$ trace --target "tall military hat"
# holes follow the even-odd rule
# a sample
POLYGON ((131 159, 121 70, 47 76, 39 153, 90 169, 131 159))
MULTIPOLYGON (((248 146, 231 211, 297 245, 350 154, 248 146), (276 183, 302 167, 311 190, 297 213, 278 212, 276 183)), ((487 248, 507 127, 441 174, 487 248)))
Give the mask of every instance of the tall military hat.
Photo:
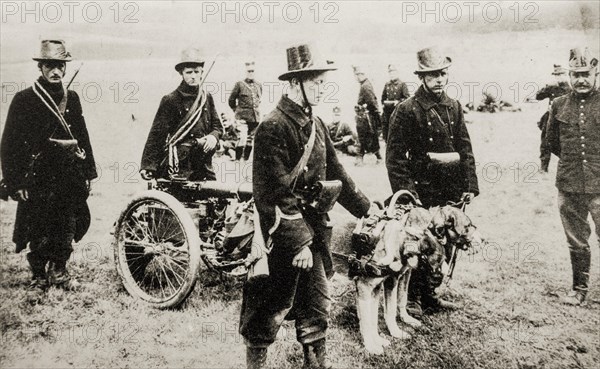
POLYGON ((554 68, 552 74, 553 75, 561 75, 566 74, 566 70, 559 64, 554 64, 553 66, 554 68))
POLYGON ((418 69, 413 73, 417 74, 431 72, 441 70, 447 68, 451 65, 452 61, 450 57, 443 56, 440 50, 436 47, 429 47, 421 50, 417 52, 418 69))
POLYGON ((65 41, 61 40, 42 40, 41 43, 40 52, 38 56, 31 58, 34 60, 39 62, 46 61, 56 61, 69 62, 73 60, 70 53, 66 51, 65 41))
POLYGON ((337 70, 337 69, 332 61, 324 59, 317 54, 315 50, 311 50, 310 46, 306 44, 291 47, 286 50, 287 57, 288 71, 279 76, 279 80, 289 80, 296 76, 302 75, 308 72, 323 72, 337 70))
POLYGON ((196 48, 190 48, 182 50, 181 55, 180 62, 175 65, 175 69, 178 73, 185 67, 195 66, 199 66, 203 67, 205 62, 205 61, 200 50, 196 48))
POLYGON ((587 47, 585 48, 575 48, 570 50, 569 67, 569 71, 574 72, 585 72, 589 71, 594 68, 598 65, 598 59, 592 58, 589 52, 587 47))

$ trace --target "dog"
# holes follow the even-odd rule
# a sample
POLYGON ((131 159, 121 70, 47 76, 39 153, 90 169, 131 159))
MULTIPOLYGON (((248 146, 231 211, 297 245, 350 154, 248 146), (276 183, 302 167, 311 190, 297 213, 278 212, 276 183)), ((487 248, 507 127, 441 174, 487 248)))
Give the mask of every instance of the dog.
POLYGON ((457 249, 466 250, 473 246, 480 246, 485 244, 485 240, 467 215, 460 209, 451 205, 447 205, 442 207, 434 207, 430 209, 432 216, 429 229, 438 241, 445 249, 446 262, 450 263, 453 256, 457 249))
POLYGON ((379 265, 388 266, 393 272, 380 277, 361 275, 354 278, 357 294, 357 308, 360 330, 365 348, 368 352, 375 354, 383 354, 385 347, 389 346, 390 341, 380 336, 378 332, 378 317, 379 297, 382 287, 384 292, 384 316, 385 322, 391 336, 400 339, 409 339, 411 334, 399 328, 397 321, 398 308, 401 320, 410 326, 416 328, 421 326, 421 322, 408 314, 406 310, 408 284, 410 279, 411 269, 417 266, 417 262, 425 262, 435 269, 440 269, 444 259, 444 248, 430 230, 431 222, 431 214, 427 209, 416 207, 409 210, 403 219, 389 219, 383 229, 382 234, 376 246, 372 260, 379 265))

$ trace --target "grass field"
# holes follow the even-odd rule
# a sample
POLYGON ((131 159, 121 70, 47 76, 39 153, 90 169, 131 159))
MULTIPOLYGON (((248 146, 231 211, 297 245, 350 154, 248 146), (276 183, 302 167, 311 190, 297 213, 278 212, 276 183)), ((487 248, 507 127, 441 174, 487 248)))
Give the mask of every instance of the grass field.
MULTIPOLYGON (((461 255, 451 284, 440 289, 443 295, 464 305, 460 310, 425 317, 424 324, 408 341, 394 341, 383 356, 369 356, 361 346, 352 283, 343 274, 334 277, 329 352, 336 368, 597 368, 600 364, 600 261, 598 243, 593 235, 590 304, 581 308, 562 306, 557 298, 571 287, 569 254, 558 215, 554 182, 556 158, 552 161, 550 174, 537 173, 539 133, 535 123, 546 107, 545 103, 522 104, 523 112, 490 114, 476 113, 467 114, 478 170, 481 194, 468 209, 468 213, 490 243, 473 256, 461 255)), ((241 297, 241 284, 223 280, 203 270, 195 289, 181 310, 157 311, 140 304, 127 294, 116 276, 111 247, 110 228, 128 199, 146 186, 136 174, 142 147, 160 96, 176 86, 176 76, 145 78, 137 61, 88 61, 80 80, 81 84, 98 81, 104 94, 97 102, 84 101, 85 112, 101 175, 91 193, 92 228, 75 249, 70 267, 83 285, 81 291, 68 293, 53 288, 43 297, 26 293, 29 276, 24 255, 14 254, 11 239, 15 202, 2 203, 0 262, 0 368, 38 367, 43 368, 119 367, 241 368, 244 364, 244 345, 237 331, 241 297), (122 94, 116 99, 109 87, 118 81, 121 94, 131 92, 124 87, 129 80, 138 82, 137 103, 126 104, 122 94)), ((519 69, 526 48, 547 56, 559 48, 562 56, 578 33, 561 33, 549 52, 546 32, 533 33, 530 37, 517 33, 511 37, 520 47, 502 52, 492 49, 493 41, 481 46, 490 58, 507 52, 500 69, 490 71, 482 58, 457 65, 452 81, 498 81, 506 94, 514 81, 545 80, 552 62, 535 61, 531 74, 519 69)), ((371 156, 364 167, 355 167, 351 157, 342 157, 343 163, 364 192, 375 200, 391 195, 384 165, 375 165, 371 156)), ((268 364, 275 368, 293 368, 301 365, 302 348, 295 340, 294 324, 286 324, 278 341, 270 348, 268 364)), ((36 73, 34 64, 2 64, 2 80, 30 83, 36 73)), ((341 87, 340 102, 351 108, 357 87, 349 81, 341 87)), ((336 207, 331 217, 340 225, 353 219, 343 209, 336 207)), ((163 70, 171 68, 165 61, 155 60, 144 65, 147 70, 163 70)), ((469 42, 477 42, 481 35, 471 35, 456 46, 469 55, 469 42)), ((507 35, 487 35, 498 43, 507 35)), ((213 76, 217 80, 226 75, 225 68, 213 76)), ((10 97, 2 105, 4 120, 10 97)), ((381 76, 375 86, 378 91, 384 84, 381 76)), ((219 101, 219 111, 224 111, 224 101, 219 101)), ((386 334, 382 319, 380 329, 386 334)))

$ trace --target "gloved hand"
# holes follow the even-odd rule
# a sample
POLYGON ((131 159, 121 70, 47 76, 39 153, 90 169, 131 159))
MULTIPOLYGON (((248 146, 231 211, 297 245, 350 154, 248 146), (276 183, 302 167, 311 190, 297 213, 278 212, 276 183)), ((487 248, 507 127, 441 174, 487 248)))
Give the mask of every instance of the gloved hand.
POLYGON ((153 179, 155 178, 155 174, 154 171, 148 170, 142 170, 141 169, 140 174, 143 179, 148 181, 153 179))

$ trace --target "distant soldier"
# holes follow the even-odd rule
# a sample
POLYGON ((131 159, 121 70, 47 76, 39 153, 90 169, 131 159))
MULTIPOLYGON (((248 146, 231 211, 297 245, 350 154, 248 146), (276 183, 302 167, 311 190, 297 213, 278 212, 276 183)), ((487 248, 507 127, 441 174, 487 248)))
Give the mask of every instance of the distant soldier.
POLYGON ((361 67, 357 66, 353 66, 354 73, 357 80, 360 84, 359 94, 357 104, 362 109, 364 109, 368 117, 369 125, 369 129, 364 130, 365 135, 361 135, 361 130, 357 127, 358 136, 361 147, 361 152, 356 164, 362 164, 363 157, 365 153, 374 153, 379 164, 382 158, 380 153, 379 134, 381 127, 379 107, 376 95, 372 84, 365 74, 361 67))
POLYGON ((260 121, 260 116, 259 107, 261 102, 262 92, 262 85, 254 79, 255 67, 255 61, 245 62, 246 70, 246 78, 236 83, 229 98, 228 104, 235 113, 236 124, 246 125, 247 129, 239 129, 242 133, 236 149, 236 160, 241 160, 242 156, 247 161, 252 150, 252 143, 255 131, 260 121))
POLYGON ((140 173, 142 177, 147 180, 154 178, 167 178, 174 176, 182 177, 191 180, 212 180, 216 178, 212 166, 212 159, 223 131, 222 124, 216 111, 212 94, 198 88, 203 75, 204 60, 198 49, 192 48, 182 51, 181 61, 175 65, 175 69, 183 78, 177 89, 162 98, 147 139, 143 153, 140 173))
POLYGON ((62 82, 66 72, 66 63, 72 60, 62 40, 43 40, 41 44, 40 55, 32 59, 37 61, 41 75, 33 86, 17 93, 10 105, 1 142, 1 161, 4 180, 11 197, 19 202, 15 221, 13 239, 18 253, 29 246, 27 257, 32 273, 31 288, 43 290, 50 284, 70 289, 79 285, 69 274, 66 267, 72 251, 72 243, 81 239, 90 227, 90 216, 87 200, 90 189, 90 181, 97 177, 94 158, 78 94, 65 88, 62 82))
POLYGON ((559 211, 569 246, 573 277, 572 290, 563 299, 564 304, 583 305, 587 294, 591 260, 590 247, 588 242, 591 232, 587 216, 591 214, 595 226, 596 236, 600 235, 600 93, 597 86, 598 70, 598 59, 590 56, 587 49, 576 49, 570 50, 569 72, 571 92, 555 99, 550 111, 546 137, 550 151, 559 157, 559 161, 556 179, 559 211))
POLYGON ((341 109, 337 106, 333 108, 333 119, 327 126, 331 139, 335 148, 348 155, 354 156, 357 155, 356 140, 357 142, 356 134, 347 123, 341 121, 341 109))
POLYGON ((410 97, 407 85, 399 79, 398 71, 395 65, 389 63, 388 67, 388 71, 390 79, 384 87, 381 100, 383 105, 382 124, 382 129, 383 139, 387 141, 388 132, 391 115, 393 112, 396 105, 410 97))
MULTIPOLYGON (((451 59, 442 55, 437 48, 427 48, 417 52, 418 68, 415 72, 422 83, 414 95, 397 106, 392 116, 387 144, 386 163, 390 184, 393 192, 400 190, 409 190, 420 200, 425 208, 446 205, 449 201, 456 202, 461 201, 469 202, 479 193, 474 156, 461 105, 458 101, 448 97, 444 91, 448 81, 448 69, 451 64, 451 59)), ((407 308, 413 316, 420 317, 424 309, 455 308, 455 305, 436 296, 435 289, 441 284, 442 275, 435 275, 422 264, 413 273, 410 280, 407 308)))
POLYGON ((567 80, 565 79, 566 75, 566 71, 559 65, 555 64, 553 73, 551 74, 556 77, 554 83, 547 85, 538 91, 536 95, 536 100, 540 101, 548 98, 549 102, 547 111, 543 114, 538 123, 538 127, 541 131, 540 155, 541 165, 540 170, 544 172, 548 172, 548 169, 551 158, 551 153, 547 145, 546 138, 546 132, 548 119, 551 106, 554 99, 565 94, 569 93, 571 89, 567 80))

